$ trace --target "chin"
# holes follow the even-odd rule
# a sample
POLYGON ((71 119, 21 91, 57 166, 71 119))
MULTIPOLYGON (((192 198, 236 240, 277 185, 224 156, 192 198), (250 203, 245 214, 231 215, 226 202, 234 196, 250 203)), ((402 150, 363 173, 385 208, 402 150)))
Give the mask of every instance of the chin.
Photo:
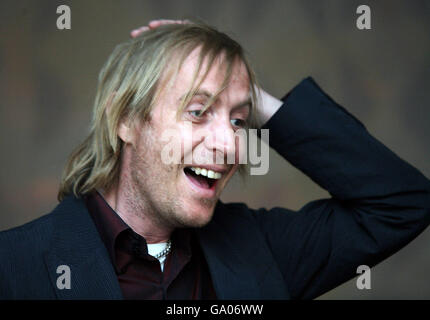
POLYGON ((179 218, 180 222, 183 227, 189 227, 198 228, 203 227, 208 224, 211 220, 213 216, 215 205, 213 205, 209 208, 206 206, 199 206, 185 209, 183 213, 179 218))

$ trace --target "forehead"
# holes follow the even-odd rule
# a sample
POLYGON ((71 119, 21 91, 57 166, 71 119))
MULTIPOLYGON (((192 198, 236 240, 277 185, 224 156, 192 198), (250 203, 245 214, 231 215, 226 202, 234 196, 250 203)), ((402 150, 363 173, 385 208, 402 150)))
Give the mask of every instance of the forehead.
MULTIPOLYGON (((195 86, 201 82, 199 89, 203 89, 214 94, 218 93, 219 89, 223 89, 219 96, 227 95, 231 97, 232 93, 237 99, 244 99, 249 97, 249 89, 250 81, 246 67, 243 61, 237 58, 233 61, 230 79, 225 88, 222 88, 226 75, 228 62, 227 64, 225 53, 222 53, 214 59, 208 71, 209 61, 207 57, 204 59, 194 84, 195 86), (206 70, 209 73, 205 76, 206 70)), ((183 62, 175 78, 173 87, 176 94, 183 94, 190 90, 192 85, 199 62, 200 48, 196 48, 191 53, 183 62)))

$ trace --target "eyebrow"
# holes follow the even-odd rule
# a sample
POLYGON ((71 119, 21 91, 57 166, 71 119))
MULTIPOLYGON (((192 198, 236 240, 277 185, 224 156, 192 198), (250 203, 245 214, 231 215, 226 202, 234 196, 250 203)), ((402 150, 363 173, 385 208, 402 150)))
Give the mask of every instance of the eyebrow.
MULTIPOLYGON (((247 99, 236 104, 232 109, 232 111, 242 108, 246 106, 247 106, 249 110, 251 109, 252 101, 251 97, 248 97, 247 99)), ((203 89, 200 89, 195 92, 195 93, 191 98, 198 96, 204 96, 210 99, 214 97, 214 94, 213 94, 208 91, 203 89)), ((183 101, 185 97, 190 93, 188 91, 186 94, 182 95, 179 99, 179 101, 183 101)), ((217 100, 215 97, 215 101, 217 100)))

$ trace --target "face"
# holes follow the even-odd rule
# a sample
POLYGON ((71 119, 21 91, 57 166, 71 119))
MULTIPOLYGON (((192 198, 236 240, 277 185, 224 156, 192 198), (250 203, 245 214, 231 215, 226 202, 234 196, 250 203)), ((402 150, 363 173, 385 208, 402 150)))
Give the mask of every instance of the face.
MULTIPOLYGON (((235 63, 230 81, 223 90, 219 92, 225 76, 222 56, 218 58, 203 81, 197 92, 186 106, 183 113, 178 114, 178 109, 184 96, 189 92, 198 59, 199 49, 195 49, 184 62, 171 87, 167 90, 163 90, 151 113, 150 121, 136 126, 131 135, 127 132, 128 140, 124 147, 126 162, 130 184, 134 199, 138 199, 147 214, 151 214, 158 222, 171 227, 199 227, 209 223, 217 201, 222 191, 237 169, 239 153, 244 151, 233 134, 239 129, 243 128, 249 115, 250 101, 249 80, 245 65, 239 61, 235 63), (176 140, 180 145, 178 156, 181 160, 174 163, 164 163, 162 155, 169 141, 161 138, 166 131, 173 132, 176 140), (217 92, 216 99, 204 113, 200 114, 206 104, 217 92), (227 159, 234 159, 233 163, 227 159)), ((201 73, 206 70, 204 64, 201 73)))

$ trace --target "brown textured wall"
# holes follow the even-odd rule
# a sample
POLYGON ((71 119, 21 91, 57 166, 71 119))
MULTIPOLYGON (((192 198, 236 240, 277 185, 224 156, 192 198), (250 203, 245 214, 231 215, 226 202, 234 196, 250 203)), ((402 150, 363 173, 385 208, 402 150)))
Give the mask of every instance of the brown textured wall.
MULTIPOLYGON (((430 1, 366 1, 372 10, 372 30, 359 31, 355 25, 357 7, 362 1, 244 1, 112 1, 7 1, 0 2, 0 132, 1 136, 0 231, 16 226, 43 215, 56 205, 56 195, 60 174, 68 154, 87 132, 98 71, 116 43, 127 39, 129 30, 157 18, 200 18, 233 36, 246 48, 262 83, 268 91, 280 97, 305 76, 312 75, 326 91, 364 123, 370 132, 400 156, 430 177, 430 92, 430 1), (56 7, 61 4, 69 5, 72 12, 72 30, 60 31, 56 29, 56 7)), ((383 298, 430 299, 430 278, 427 273, 430 268, 430 230, 427 230, 410 245, 372 270, 372 290, 358 291, 353 280, 322 296, 326 299, 366 299, 383 298)), ((236 179, 222 196, 224 201, 243 201, 254 207, 284 206, 296 210, 309 201, 329 195, 308 178, 272 152, 269 175, 249 178, 245 185, 236 179)))

